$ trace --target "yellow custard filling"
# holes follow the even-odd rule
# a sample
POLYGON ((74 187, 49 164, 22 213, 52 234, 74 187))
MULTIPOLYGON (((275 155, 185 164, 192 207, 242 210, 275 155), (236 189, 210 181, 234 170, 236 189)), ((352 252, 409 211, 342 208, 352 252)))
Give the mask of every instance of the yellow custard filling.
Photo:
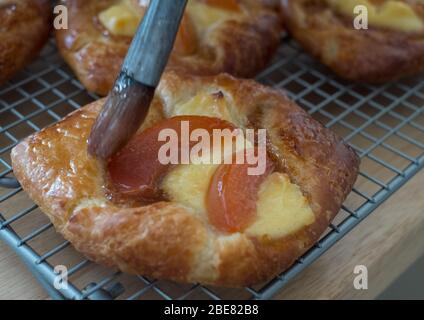
POLYGON ((177 104, 170 110, 165 110, 168 117, 172 117, 185 115, 213 117, 228 121, 240 127, 243 127, 245 120, 241 114, 229 106, 228 98, 219 90, 214 90, 210 92, 201 92, 186 101, 177 104))
POLYGON ((236 13, 227 10, 214 7, 201 2, 192 0, 188 2, 187 6, 186 11, 191 17, 197 30, 201 34, 207 29, 217 23, 228 19, 236 16, 240 13, 236 13))
MULTIPOLYGON (((139 7, 131 0, 121 0, 121 1, 105 10, 98 15, 100 21, 107 30, 114 35, 121 36, 133 36, 135 33, 143 15, 139 7)), ((216 23, 236 16, 240 14, 235 12, 211 6, 196 0, 190 0, 187 5, 186 12, 190 15, 197 30, 201 33, 216 23)))
POLYGON ((315 221, 315 216, 310 207, 307 200, 303 195, 301 191, 297 185, 291 183, 288 177, 281 173, 274 173, 267 178, 260 188, 258 196, 257 209, 257 219, 245 232, 250 235, 255 236, 266 236, 272 238, 284 237, 301 229, 302 228, 311 224, 315 221))
POLYGON ((123 0, 117 4, 112 6, 105 10, 101 12, 98 17, 103 26, 112 34, 118 36, 126 36, 131 37, 136 33, 138 26, 143 16, 134 7, 129 0, 123 0))
POLYGON ((382 4, 378 5, 373 4, 370 0, 326 0, 328 4, 338 12, 345 15, 354 16, 354 10, 356 6, 362 5, 367 7, 368 11, 368 23, 372 26, 387 28, 407 32, 417 32, 424 31, 424 22, 417 14, 410 5, 404 2, 393 0, 385 0, 382 4))

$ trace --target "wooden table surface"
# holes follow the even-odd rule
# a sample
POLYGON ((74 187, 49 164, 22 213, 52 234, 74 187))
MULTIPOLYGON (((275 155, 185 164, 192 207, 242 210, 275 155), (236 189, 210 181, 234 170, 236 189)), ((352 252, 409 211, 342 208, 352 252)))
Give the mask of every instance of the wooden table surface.
MULTIPOLYGON (((424 170, 412 179, 359 225, 290 283, 276 298, 281 299, 367 299, 376 297, 416 260, 424 254, 424 199, 422 189, 424 185, 424 170), (353 283, 354 275, 353 271, 356 265, 364 265, 368 268, 369 286, 368 290, 359 291, 354 288, 353 283)), ((17 256, 4 243, 0 242, 0 299, 47 299, 48 296, 17 256)))

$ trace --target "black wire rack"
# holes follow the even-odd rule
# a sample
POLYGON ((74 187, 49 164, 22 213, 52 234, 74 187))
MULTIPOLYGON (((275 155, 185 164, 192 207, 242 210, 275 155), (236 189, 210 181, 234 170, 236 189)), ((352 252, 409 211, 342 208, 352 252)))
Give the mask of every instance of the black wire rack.
POLYGON ((335 131, 354 147, 362 159, 360 174, 355 187, 336 218, 318 242, 289 269, 270 282, 256 287, 232 290, 198 285, 183 285, 137 276, 131 276, 94 264, 75 251, 70 244, 57 234, 49 221, 22 190, 14 178, 10 162, 10 151, 21 139, 57 121, 70 112, 96 99, 95 95, 88 93, 76 79, 58 54, 54 42, 49 42, 39 59, 0 89, 0 236, 24 261, 53 299, 269 299, 281 290, 285 284, 307 267, 359 223, 424 166, 424 77, 419 77, 380 86, 354 84, 340 80, 328 70, 302 51, 295 42, 287 38, 282 44, 273 62, 258 78, 260 82, 283 90, 320 122, 335 131), (68 287, 56 290, 53 285, 57 275, 53 270, 58 264, 68 268, 68 287))

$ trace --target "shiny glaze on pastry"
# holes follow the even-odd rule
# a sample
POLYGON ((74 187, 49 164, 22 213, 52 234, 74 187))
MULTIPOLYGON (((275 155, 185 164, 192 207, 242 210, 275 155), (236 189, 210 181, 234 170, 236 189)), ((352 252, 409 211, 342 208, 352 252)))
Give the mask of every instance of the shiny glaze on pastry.
MULTIPOLYGON (((176 165, 159 178, 157 186, 164 194, 164 199, 150 203, 139 203, 132 201, 116 201, 108 197, 107 189, 109 182, 108 169, 87 154, 87 137, 104 100, 97 101, 73 113, 60 122, 28 138, 12 150, 13 171, 25 190, 49 217, 59 232, 91 260, 131 273, 181 282, 194 282, 233 287, 256 284, 269 279, 290 266, 296 259, 315 243, 337 213, 357 177, 359 160, 353 150, 280 92, 247 80, 238 80, 228 75, 202 78, 169 72, 164 75, 157 92, 147 120, 137 133, 142 135, 148 130, 177 116, 223 119, 238 128, 266 128, 268 135, 267 149, 272 165, 261 181, 252 182, 236 175, 234 180, 222 180, 222 165, 176 165), (256 211, 244 221, 238 218, 222 228, 222 212, 210 212, 219 206, 209 204, 210 192, 214 193, 214 181, 221 181, 231 188, 225 195, 236 205, 251 207, 252 198, 256 200, 256 211), (243 192, 248 192, 250 196, 246 198, 243 192), (240 202, 249 199, 247 205, 240 202)), ((132 165, 121 161, 120 165, 132 165)))
POLYGON ((346 79, 360 82, 381 83, 396 80, 403 77, 424 73, 424 2, 413 0, 349 0, 345 1, 331 0, 281 0, 283 16, 287 27, 292 36, 310 53, 332 69, 339 76, 346 79), (369 13, 369 30, 355 30, 353 23, 353 12, 349 14, 356 3, 367 5, 369 13))
POLYGON ((32 60, 39 52, 47 40, 50 28, 50 21, 51 15, 50 2, 47 0, 0 0, 0 85, 10 78, 32 60))
MULTIPOLYGON (((173 53, 167 67, 183 73, 201 75, 213 75, 226 72, 243 77, 253 76, 265 66, 278 46, 282 30, 281 17, 278 13, 278 0, 190 0, 179 31, 173 53)), ((69 30, 58 30, 56 34, 59 50, 86 88, 101 95, 106 95, 111 88, 127 51, 137 24, 145 12, 147 1, 127 0, 62 0, 69 9, 69 30)))

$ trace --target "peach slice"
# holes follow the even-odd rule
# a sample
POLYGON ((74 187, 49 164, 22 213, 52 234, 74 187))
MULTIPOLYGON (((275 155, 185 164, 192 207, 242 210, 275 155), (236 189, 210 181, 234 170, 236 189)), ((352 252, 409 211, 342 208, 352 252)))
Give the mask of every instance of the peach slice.
POLYGON ((253 221, 256 215, 256 206, 259 188, 263 181, 272 173, 274 166, 271 160, 267 158, 265 172, 261 175, 249 175, 248 169, 251 165, 247 164, 223 164, 217 170, 212 179, 206 201, 209 220, 219 231, 230 233, 240 232, 247 228, 253 221))
MULTIPOLYGON (((159 199, 161 195, 159 188, 160 183, 170 166, 161 164, 159 160, 159 150, 165 143, 158 140, 161 131, 165 129, 174 129, 181 138, 181 123, 188 120, 190 133, 196 129, 205 129, 212 135, 214 129, 236 129, 231 123, 221 119, 202 116, 179 116, 173 118, 167 119, 133 137, 127 145, 110 159, 107 164, 107 168, 113 192, 116 192, 121 195, 145 201, 149 201, 159 199)), ((190 148, 196 143, 192 143, 190 148)))

